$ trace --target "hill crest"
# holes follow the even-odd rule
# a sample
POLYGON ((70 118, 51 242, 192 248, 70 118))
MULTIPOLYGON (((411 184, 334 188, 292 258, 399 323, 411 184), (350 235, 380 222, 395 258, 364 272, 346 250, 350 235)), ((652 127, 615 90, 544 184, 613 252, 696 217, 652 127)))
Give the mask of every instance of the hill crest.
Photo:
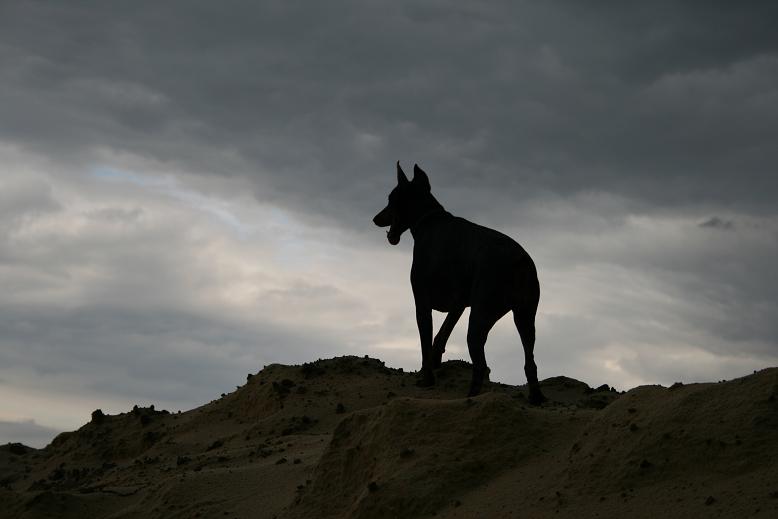
POLYGON ((415 387, 415 374, 386 367, 382 361, 366 357, 342 357, 293 366, 274 364, 248 376, 245 385, 201 407, 180 414, 140 407, 114 416, 98 411, 79 430, 62 434, 40 451, 16 444, 0 446, 0 502, 8 517, 355 517, 382 517, 563 516, 576 517, 626 515, 641 517, 699 515, 715 510, 718 515, 774 514, 778 509, 778 466, 773 461, 778 454, 778 369, 772 368, 735 380, 718 383, 640 387, 621 394, 604 385, 595 389, 568 377, 554 377, 541 382, 550 401, 539 408, 527 405, 524 387, 492 383, 478 398, 463 398, 469 383, 470 365, 462 361, 446 361, 438 374, 438 385, 430 390, 415 387))

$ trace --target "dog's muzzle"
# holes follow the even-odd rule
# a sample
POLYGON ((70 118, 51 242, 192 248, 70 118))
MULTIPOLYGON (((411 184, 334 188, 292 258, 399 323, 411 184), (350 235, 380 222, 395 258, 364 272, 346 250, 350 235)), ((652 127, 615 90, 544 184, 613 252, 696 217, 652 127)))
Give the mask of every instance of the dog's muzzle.
POLYGON ((387 238, 390 244, 394 245, 398 245, 402 233, 398 232, 394 224, 394 216, 389 207, 386 207, 373 218, 374 224, 380 227, 385 227, 389 226, 390 228, 387 232, 387 238))

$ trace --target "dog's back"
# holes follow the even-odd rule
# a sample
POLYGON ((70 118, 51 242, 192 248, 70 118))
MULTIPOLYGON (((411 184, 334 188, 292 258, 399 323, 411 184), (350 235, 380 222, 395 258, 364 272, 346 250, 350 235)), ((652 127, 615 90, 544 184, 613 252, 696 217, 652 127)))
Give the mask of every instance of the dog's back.
POLYGON ((507 311, 521 305, 525 299, 537 299, 537 276, 534 263, 526 251, 513 239, 495 230, 471 222, 444 212, 431 218, 414 233, 414 251, 412 273, 412 283, 426 285, 432 296, 432 305, 435 310, 447 311, 460 306, 471 306, 474 300, 483 297, 490 306, 498 306, 507 311))

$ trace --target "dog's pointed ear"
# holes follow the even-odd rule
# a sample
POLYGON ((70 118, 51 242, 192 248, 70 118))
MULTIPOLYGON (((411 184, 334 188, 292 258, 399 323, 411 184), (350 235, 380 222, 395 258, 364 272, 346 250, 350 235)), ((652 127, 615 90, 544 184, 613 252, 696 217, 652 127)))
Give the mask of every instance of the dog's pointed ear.
POLYGON ((397 175, 398 185, 403 185, 409 183, 409 181, 407 177, 401 167, 399 161, 397 161, 397 175))
POLYGON ((412 181, 416 184, 423 186, 421 187, 430 192, 431 188, 429 179, 426 173, 416 164, 414 164, 414 176, 412 181))

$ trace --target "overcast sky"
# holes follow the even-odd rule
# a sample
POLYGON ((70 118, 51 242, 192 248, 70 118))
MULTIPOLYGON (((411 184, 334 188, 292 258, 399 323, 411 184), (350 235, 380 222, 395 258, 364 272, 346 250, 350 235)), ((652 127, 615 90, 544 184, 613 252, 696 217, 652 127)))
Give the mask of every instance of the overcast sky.
MULTIPOLYGON (((540 378, 562 375, 625 389, 641 384, 720 380, 778 364, 778 278, 773 271, 778 245, 778 2, 355 1, 351 2, 50 2, 0 1, 0 440, 44 446, 57 432, 81 426, 95 407, 114 414, 142 404, 183 411, 220 396, 269 363, 297 363, 344 354, 371 355, 394 367, 418 370, 420 357, 409 279, 412 236, 393 248, 371 221, 395 183, 394 162, 419 163, 429 174, 434 192, 448 211, 512 235, 534 256, 542 283, 536 352, 540 378)), ((495 326, 486 347, 493 380, 524 384, 523 353, 510 317, 495 326)), ((448 358, 467 358, 463 317, 448 348, 448 358)))

